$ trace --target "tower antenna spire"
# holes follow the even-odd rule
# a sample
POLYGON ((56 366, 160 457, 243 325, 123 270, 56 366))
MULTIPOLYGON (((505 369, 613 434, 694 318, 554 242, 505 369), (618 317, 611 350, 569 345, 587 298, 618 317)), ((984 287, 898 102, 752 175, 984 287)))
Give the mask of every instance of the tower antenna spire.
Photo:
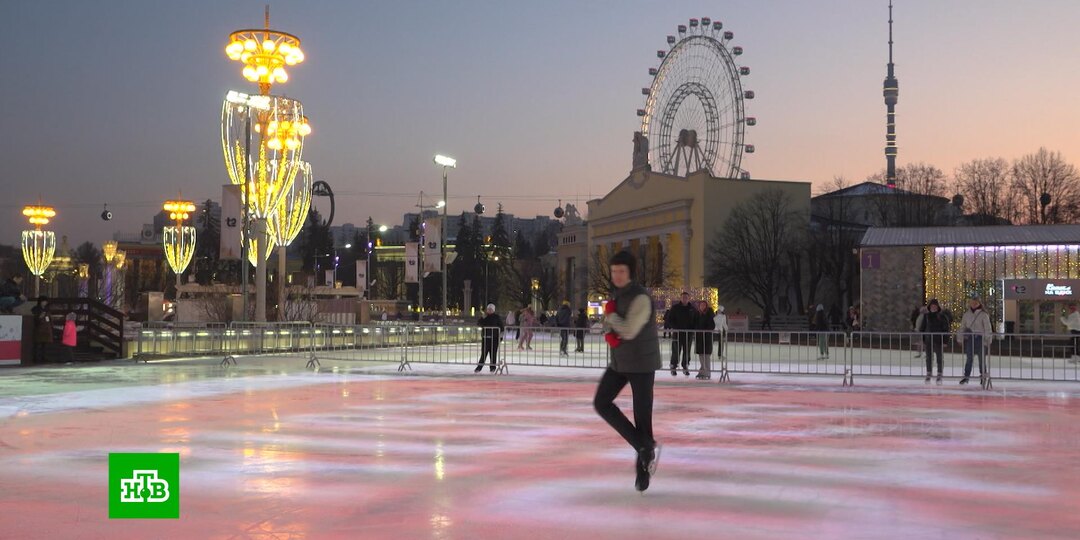
POLYGON ((888 23, 889 27, 889 60, 887 66, 887 76, 884 81, 883 95, 887 109, 887 124, 885 154, 887 163, 886 176, 886 182, 889 188, 896 188, 896 169, 895 164, 897 153, 895 123, 895 106, 898 101, 898 81, 895 75, 893 59, 893 40, 892 27, 893 23, 892 10, 893 6, 891 0, 888 5, 889 13, 888 23))

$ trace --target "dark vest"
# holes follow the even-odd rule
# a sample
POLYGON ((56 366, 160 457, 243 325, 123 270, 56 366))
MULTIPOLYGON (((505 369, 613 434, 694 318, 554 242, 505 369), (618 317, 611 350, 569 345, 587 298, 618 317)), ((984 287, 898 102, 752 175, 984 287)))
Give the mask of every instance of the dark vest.
POLYGON ((631 304, 637 296, 644 295, 649 298, 650 312, 649 320, 635 338, 630 340, 623 338, 619 346, 611 350, 611 361, 609 367, 615 371, 625 373, 645 373, 654 371, 662 367, 658 334, 654 323, 655 317, 655 310, 652 299, 644 288, 636 283, 632 283, 627 286, 616 291, 614 299, 616 304, 616 313, 625 319, 631 304))

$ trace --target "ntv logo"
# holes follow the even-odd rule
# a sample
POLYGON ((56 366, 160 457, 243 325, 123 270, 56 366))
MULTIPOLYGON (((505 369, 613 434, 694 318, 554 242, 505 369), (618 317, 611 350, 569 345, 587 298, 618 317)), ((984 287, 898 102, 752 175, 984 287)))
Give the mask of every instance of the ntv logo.
POLYGON ((121 479, 121 494, 120 503, 141 503, 146 502, 155 503, 168 501, 170 495, 168 482, 158 478, 158 470, 135 470, 133 478, 121 479))
POLYGON ((110 518, 140 518, 175 519, 179 518, 180 499, 179 466, 179 453, 110 453, 108 485, 110 518))

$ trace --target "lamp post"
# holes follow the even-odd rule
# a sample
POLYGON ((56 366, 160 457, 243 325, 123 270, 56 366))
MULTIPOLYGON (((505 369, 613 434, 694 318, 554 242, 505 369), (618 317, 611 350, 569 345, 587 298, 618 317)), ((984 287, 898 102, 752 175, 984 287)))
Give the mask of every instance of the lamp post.
MULTIPOLYGON (((489 267, 490 257, 485 259, 485 289, 484 293, 485 299, 484 304, 490 303, 489 291, 488 287, 489 283, 489 267)), ((495 263, 499 261, 499 258, 497 255, 494 258, 495 263)))
POLYGON ((418 260, 418 310, 420 314, 420 320, 422 321, 424 309, 424 257, 426 242, 425 240, 426 232, 424 225, 424 220, 425 212, 429 209, 441 209, 446 205, 445 200, 438 201, 436 205, 424 205, 424 192, 420 191, 420 203, 418 206, 420 209, 420 219, 418 235, 419 239, 418 260))
POLYGON ((447 307, 447 289, 446 244, 448 213, 447 177, 449 168, 456 168, 456 159, 438 154, 434 158, 434 163, 442 167, 442 175, 443 197, 444 202, 442 216, 442 233, 440 236, 440 265, 442 277, 442 316, 444 324, 448 314, 447 307))
POLYGON ((163 208, 169 214, 170 220, 174 221, 176 225, 164 227, 162 236, 163 242, 163 247, 168 264, 176 275, 177 299, 180 295, 181 276, 190 264, 195 251, 196 239, 196 228, 184 224, 196 207, 192 201, 178 200, 171 200, 164 203, 163 208))
POLYGON ((22 213, 35 229, 22 231, 21 240, 22 251, 27 267, 35 277, 34 292, 35 297, 40 296, 40 282, 42 276, 52 261, 55 253, 56 243, 55 232, 42 230, 42 226, 48 224, 51 218, 56 216, 55 210, 51 207, 39 205, 24 206, 22 213))
MULTIPOLYGON (((233 184, 243 185, 244 231, 249 234, 249 219, 254 219, 254 239, 256 267, 256 298, 255 321, 266 321, 266 261, 270 240, 267 233, 267 221, 272 218, 300 168, 304 138, 311 130, 298 100, 270 95, 271 84, 287 82, 286 66, 292 66, 305 60, 298 37, 269 28, 269 8, 266 9, 264 29, 237 30, 231 34, 225 52, 228 57, 244 64, 242 74, 248 81, 259 84, 259 96, 250 96, 237 92, 228 92, 222 114, 222 141, 227 171, 233 184), (256 155, 252 155, 253 137, 257 138, 256 155)), ((247 291, 245 278, 244 292, 246 304, 247 291)))
MULTIPOLYGON (((367 293, 367 297, 369 300, 374 299, 373 290, 372 292, 371 287, 374 283, 371 279, 372 272, 373 270, 371 266, 371 255, 373 250, 378 244, 378 242, 372 240, 369 235, 367 246, 366 261, 367 266, 365 274, 366 283, 365 284, 365 290, 367 293)), ((389 228, 385 225, 380 225, 377 229, 379 234, 386 232, 389 228)))

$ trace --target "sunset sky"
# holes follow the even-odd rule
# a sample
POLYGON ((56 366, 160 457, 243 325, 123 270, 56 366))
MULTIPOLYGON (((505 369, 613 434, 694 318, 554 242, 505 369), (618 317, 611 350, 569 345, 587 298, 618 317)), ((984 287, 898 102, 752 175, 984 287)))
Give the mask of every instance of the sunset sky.
MULTIPOLYGON (((270 26, 301 37, 307 57, 275 91, 301 99, 315 129, 303 152, 316 173, 339 193, 337 224, 374 219, 394 226, 415 205, 418 191, 441 191, 440 175, 430 158, 436 151, 457 157, 460 167, 450 174, 451 214, 472 206, 479 194, 491 210, 499 201, 516 216, 549 215, 559 199, 580 204, 604 194, 627 175, 648 69, 657 66, 656 50, 691 16, 719 19, 746 51, 739 63, 753 68, 743 85, 757 94, 746 110, 759 120, 745 139, 758 150, 742 162, 755 178, 811 181, 816 191, 837 174, 856 182, 884 168, 885 109, 881 93, 887 58, 886 0, 734 0, 722 2, 657 0, 433 1, 273 2, 270 26)), ((261 26, 264 2, 232 0, 67 2, 8 0, 0 3, 0 176, 0 243, 15 244, 24 223, 18 209, 39 199, 58 208, 54 230, 77 241, 103 242, 119 231, 137 233, 167 198, 218 199, 226 178, 220 147, 220 103, 227 90, 256 91, 223 52, 230 30, 261 26), (97 217, 105 202, 117 217, 107 224, 97 217)), ((895 51, 900 94, 897 110, 899 163, 928 162, 950 173, 957 164, 980 156, 1014 158, 1045 146, 1080 164, 1080 108, 1077 104, 1080 3, 1073 0, 895 0, 895 51)))

